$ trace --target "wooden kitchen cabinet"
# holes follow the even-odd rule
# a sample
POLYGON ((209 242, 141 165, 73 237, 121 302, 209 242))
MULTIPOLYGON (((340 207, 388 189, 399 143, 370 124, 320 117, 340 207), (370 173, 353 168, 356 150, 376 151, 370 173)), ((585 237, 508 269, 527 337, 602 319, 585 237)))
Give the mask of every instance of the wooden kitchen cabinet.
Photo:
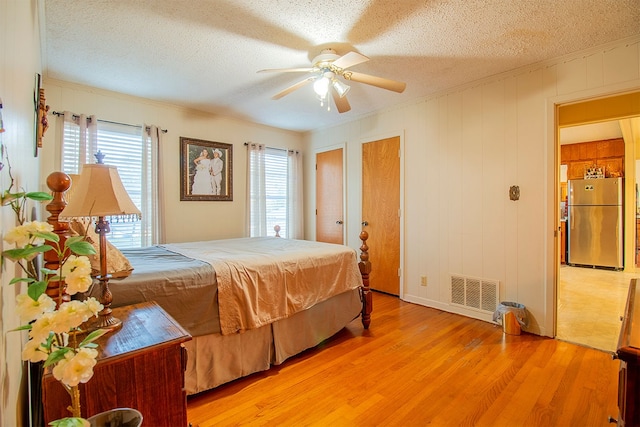
POLYGON ((620 157, 616 158, 612 158, 598 159, 595 166, 602 167, 605 172, 606 177, 622 177, 623 175, 624 166, 623 165, 624 159, 620 157))
MULTIPOLYGON (((123 325, 120 329, 105 335, 97 340, 99 353, 97 364, 94 368, 94 375, 88 383, 80 385, 81 411, 84 418, 115 408, 126 407, 137 409, 143 416, 143 425, 154 426, 187 426, 186 395, 184 388, 184 373, 186 366, 186 350, 182 344, 191 339, 190 335, 156 303, 147 302, 113 309, 113 315, 123 321, 123 325)), ((70 403, 69 395, 49 371, 43 375, 42 395, 45 423, 71 415, 66 408, 70 403)))
POLYGON ((592 166, 602 167, 606 177, 624 177, 624 140, 620 138, 613 139, 561 145, 561 164, 567 164, 567 179, 583 179, 586 169, 592 166))
POLYGON ((593 166, 595 162, 590 160, 586 161, 573 161, 567 164, 568 168, 567 169, 567 180, 579 179, 583 179, 586 171, 589 167, 593 166))
POLYGON ((598 159, 605 158, 620 157, 624 157, 625 153, 624 140, 621 138, 612 139, 599 141, 595 141, 596 147, 596 154, 598 159))

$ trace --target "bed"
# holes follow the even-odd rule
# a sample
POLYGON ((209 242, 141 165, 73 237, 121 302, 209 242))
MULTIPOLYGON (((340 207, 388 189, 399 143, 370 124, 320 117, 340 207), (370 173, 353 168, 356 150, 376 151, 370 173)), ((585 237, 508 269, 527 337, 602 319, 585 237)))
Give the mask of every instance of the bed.
MULTIPOLYGON (((112 308, 147 301, 155 301, 190 333, 193 339, 185 344, 189 355, 185 374, 185 390, 190 395, 214 388, 219 385, 282 363, 290 357, 316 345, 333 335, 360 315, 364 329, 369 329, 372 307, 372 297, 368 281, 371 266, 368 260, 367 232, 361 232, 360 262, 355 250, 346 246, 276 237, 246 238, 168 244, 121 251, 133 269, 127 277, 110 279, 109 287, 113 295, 112 308)), ((46 207, 50 214, 48 221, 62 238, 73 234, 71 223, 59 220, 59 214, 65 207, 64 192, 70 187, 70 178, 65 174, 56 171, 46 181, 55 199, 46 207)), ((88 294, 99 298, 100 286, 94 285, 88 294)))

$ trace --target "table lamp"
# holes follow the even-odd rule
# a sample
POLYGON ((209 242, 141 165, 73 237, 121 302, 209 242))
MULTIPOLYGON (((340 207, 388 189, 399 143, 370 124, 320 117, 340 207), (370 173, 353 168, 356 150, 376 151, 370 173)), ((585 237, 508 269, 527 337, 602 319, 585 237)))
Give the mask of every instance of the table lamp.
POLYGON ((74 217, 97 218, 95 231, 99 238, 99 249, 100 275, 97 277, 101 285, 101 293, 100 302, 105 306, 99 314, 96 329, 115 329, 121 327, 121 321, 113 316, 111 306, 113 297, 109 287, 110 275, 107 270, 107 245, 106 234, 110 231, 109 222, 104 217, 124 217, 141 219, 141 212, 131 200, 122 183, 116 167, 103 163, 104 156, 100 151, 96 154, 97 164, 84 164, 78 182, 74 182, 73 196, 59 216, 69 218, 74 217))

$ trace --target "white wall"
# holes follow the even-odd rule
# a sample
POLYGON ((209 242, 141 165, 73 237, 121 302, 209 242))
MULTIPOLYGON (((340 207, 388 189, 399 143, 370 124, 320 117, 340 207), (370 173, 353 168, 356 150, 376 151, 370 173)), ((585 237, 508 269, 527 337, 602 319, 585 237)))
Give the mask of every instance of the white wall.
MULTIPOLYGON (((19 0, 0 0, 0 94, 3 104, 2 112, 5 132, 0 134, 0 140, 8 151, 16 184, 28 191, 35 191, 38 187, 39 178, 38 159, 34 157, 34 76, 41 71, 38 24, 39 12, 35 1, 19 0)), ((27 404, 26 393, 26 381, 21 360, 21 347, 25 335, 10 331, 20 325, 15 309, 15 296, 23 290, 17 285, 8 285, 9 280, 16 275, 17 269, 13 263, 7 262, 0 273, 0 305, 1 309, 0 326, 0 426, 8 426, 28 425, 25 410, 27 404)), ((16 225, 14 212, 8 207, 4 206, 0 208, 0 228, 2 233, 16 225)), ((0 191, 5 191, 10 183, 7 166, 0 173, 0 191)), ((0 250, 8 249, 0 241, 0 250)))
MULTIPOLYGON (((640 38, 636 37, 483 80, 406 105, 372 115, 337 127, 315 131, 305 137, 312 153, 338 143, 345 143, 347 148, 347 224, 349 228, 347 244, 357 249, 361 207, 361 143, 395 134, 404 136, 404 204, 402 208, 404 225, 403 244, 404 258, 401 296, 405 300, 490 321, 492 316, 449 305, 449 283, 451 273, 500 281, 500 299, 519 302, 527 306, 531 322, 528 331, 553 336, 555 269, 557 265, 554 234, 556 227, 555 196, 557 171, 554 123, 554 103, 575 101, 587 96, 602 95, 640 87, 640 38), (519 185, 521 192, 520 201, 509 201, 508 190, 511 185, 519 185), (420 275, 428 275, 428 287, 420 287, 420 275)), ((313 155, 307 155, 305 166, 306 237, 314 238, 315 179, 313 171, 313 155)))
MULTIPOLYGON (((252 141, 274 147, 283 147, 301 150, 305 156, 301 134, 230 118, 192 111, 178 107, 51 79, 45 79, 44 84, 51 111, 70 111, 77 114, 96 115, 98 119, 130 124, 153 124, 169 131, 163 137, 160 156, 163 172, 165 230, 166 242, 176 242, 239 237, 244 236, 244 225, 246 200, 246 148, 243 142, 252 141), (233 144, 233 201, 180 201, 180 136, 233 144)), ((59 126, 62 118, 50 115, 51 126, 44 142, 41 169, 43 177, 60 169, 60 143, 59 126)), ((105 162, 109 163, 108 152, 105 162)))

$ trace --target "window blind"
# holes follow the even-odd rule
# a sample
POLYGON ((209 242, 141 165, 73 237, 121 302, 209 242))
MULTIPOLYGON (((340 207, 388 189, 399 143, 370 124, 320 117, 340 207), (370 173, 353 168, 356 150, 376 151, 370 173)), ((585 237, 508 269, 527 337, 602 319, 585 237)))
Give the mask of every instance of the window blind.
MULTIPOLYGON (((147 214, 142 210, 143 202, 143 194, 151 193, 143 190, 143 185, 151 182, 150 175, 152 170, 144 165, 151 165, 151 149, 145 149, 145 139, 142 135, 142 127, 98 121, 96 149, 106 155, 103 163, 116 166, 123 184, 133 202, 143 213, 142 221, 127 221, 117 218, 110 218, 110 232, 107 237, 109 242, 121 249, 126 248, 141 247, 143 243, 143 233, 147 233, 150 221, 147 214)), ((63 169, 64 173, 78 174, 80 169, 81 149, 89 150, 90 144, 83 148, 81 142, 80 128, 77 124, 65 122, 64 129, 64 147, 62 155, 63 169)), ((87 161, 95 162, 94 153, 85 154, 87 161)))
POLYGON ((287 230, 287 216, 288 212, 287 187, 288 166, 287 161, 287 151, 282 149, 266 148, 265 153, 265 182, 267 231, 268 235, 272 235, 275 224, 280 226, 280 235, 283 237, 288 237, 287 230))

